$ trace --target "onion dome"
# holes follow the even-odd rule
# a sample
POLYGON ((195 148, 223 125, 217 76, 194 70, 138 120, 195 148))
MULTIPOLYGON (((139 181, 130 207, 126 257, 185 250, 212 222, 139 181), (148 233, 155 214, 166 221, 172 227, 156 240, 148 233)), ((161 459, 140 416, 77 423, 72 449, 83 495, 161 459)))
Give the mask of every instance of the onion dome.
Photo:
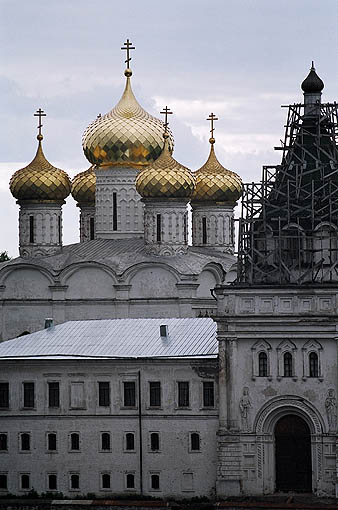
POLYGON ((314 62, 312 62, 312 66, 308 75, 303 82, 302 81, 301 87, 304 93, 321 93, 324 87, 324 84, 317 74, 314 66, 314 62))
POLYGON ((172 156, 169 149, 169 136, 166 131, 163 136, 164 140, 164 146, 163 151, 157 160, 139 173, 136 179, 136 188, 139 194, 144 198, 190 198, 193 192, 195 184, 195 178, 191 171, 176 161, 172 156))
POLYGON ((41 144, 43 137, 40 132, 37 138, 39 142, 36 155, 32 162, 27 166, 15 172, 11 178, 9 184, 10 190, 13 196, 20 201, 25 200, 54 201, 63 201, 69 194, 71 190, 71 185, 69 177, 66 172, 55 167, 47 161, 43 152, 41 144))
POLYGON ((194 201, 205 201, 222 202, 235 203, 240 197, 242 193, 242 180, 236 173, 226 169, 219 162, 215 154, 214 147, 215 140, 212 136, 209 141, 211 145, 210 153, 207 161, 195 174, 196 180, 196 184, 192 199, 194 201))
POLYGON ((90 168, 85 171, 78 173, 73 179, 71 185, 71 193, 74 199, 80 204, 95 204, 96 176, 94 170, 94 164, 90 168))
MULTIPOLYGON (((154 117, 145 111, 136 100, 131 87, 130 79, 132 72, 128 67, 125 71, 126 81, 125 89, 119 102, 109 113, 99 117, 88 126, 83 136, 83 149, 86 157, 90 163, 102 166, 123 166, 142 167, 153 163, 160 155, 164 147, 163 134, 164 127, 162 121, 154 117)), ((169 149, 172 153, 174 142, 170 133, 169 142, 169 149)))

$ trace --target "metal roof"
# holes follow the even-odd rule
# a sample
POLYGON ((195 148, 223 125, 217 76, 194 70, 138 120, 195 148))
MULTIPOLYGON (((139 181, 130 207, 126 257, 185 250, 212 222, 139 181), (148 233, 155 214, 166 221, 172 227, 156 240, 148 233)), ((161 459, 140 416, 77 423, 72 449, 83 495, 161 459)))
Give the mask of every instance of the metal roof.
POLYGON ((181 274, 192 275, 199 275, 205 266, 210 263, 218 264, 227 272, 237 259, 232 255, 209 248, 189 246, 185 254, 170 256, 160 256, 148 254, 145 248, 144 240, 137 238, 130 239, 99 239, 65 246, 56 254, 28 259, 17 258, 0 264, 0 269, 21 264, 44 267, 56 275, 60 274, 65 268, 73 264, 85 262, 103 264, 113 270, 116 274, 121 275, 129 268, 138 264, 148 263, 165 265, 173 268, 181 274))
POLYGON ((173 358, 211 356, 217 355, 216 324, 211 318, 176 318, 154 319, 147 318, 133 319, 123 319, 76 321, 71 321, 11 340, 0 343, 0 361, 9 358, 98 358, 115 358, 160 357, 173 358), (160 337, 160 325, 167 325, 169 332, 168 338, 160 337))

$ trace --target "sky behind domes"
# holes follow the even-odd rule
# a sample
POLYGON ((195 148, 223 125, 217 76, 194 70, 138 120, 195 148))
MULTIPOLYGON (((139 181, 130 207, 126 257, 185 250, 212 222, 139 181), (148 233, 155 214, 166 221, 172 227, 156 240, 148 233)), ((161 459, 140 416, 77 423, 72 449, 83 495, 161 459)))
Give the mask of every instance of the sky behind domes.
MULTIPOLYGON (((219 117, 215 132, 217 157, 224 166, 238 173, 245 181, 260 180, 262 164, 279 163, 280 153, 273 150, 283 136, 286 111, 279 105, 302 101, 301 83, 308 73, 313 59, 319 76, 324 80, 323 101, 338 100, 337 35, 338 5, 337 0, 285 0, 281 2, 270 0, 215 0, 209 3, 199 0, 173 0, 169 2, 130 0, 126 2, 91 0, 0 0, 0 49, 1 55, 0 90, 1 104, 0 205, 2 212, 0 251, 6 250, 13 256, 17 256, 18 232, 18 207, 7 189, 11 174, 31 161, 36 153, 37 119, 32 115, 39 106, 48 113, 43 121, 44 151, 48 161, 72 175, 91 166, 83 155, 81 140, 85 128, 100 113, 104 114, 117 103, 124 89, 124 53, 119 49, 128 37, 137 48, 132 53, 132 85, 136 98, 149 113, 159 116, 158 111, 167 105, 175 112, 169 119, 175 139, 174 158, 194 171, 204 164, 209 152, 209 125, 206 119, 212 110, 219 117)), ((70 196, 64 209, 64 244, 78 241, 78 210, 70 196)))

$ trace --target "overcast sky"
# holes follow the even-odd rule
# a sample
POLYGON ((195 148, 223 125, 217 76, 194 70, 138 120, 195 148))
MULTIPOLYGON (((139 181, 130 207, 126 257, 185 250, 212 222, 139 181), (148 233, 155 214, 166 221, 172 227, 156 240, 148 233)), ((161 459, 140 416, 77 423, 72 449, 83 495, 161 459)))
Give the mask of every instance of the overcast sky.
MULTIPOLYGON (((168 1, 152 0, 0 0, 0 48, 1 56, 0 79, 0 136, 1 144, 0 163, 1 251, 6 250, 13 256, 17 255, 18 234, 17 227, 18 206, 8 190, 8 182, 12 173, 32 161, 36 150, 37 121, 33 114, 39 106, 47 112, 43 128, 45 154, 49 161, 73 175, 89 166, 82 152, 81 137, 87 125, 100 113, 104 114, 116 104, 124 89, 124 53, 119 49, 128 37, 137 48, 132 53, 132 84, 135 95, 145 109, 156 116, 163 106, 168 105, 175 113, 170 119, 175 141, 175 158, 195 171, 206 161, 209 150, 209 124, 205 120, 212 110, 218 117, 215 134, 217 156, 224 166, 239 173, 245 181, 260 180, 262 164, 274 164, 279 162, 280 153, 273 150, 283 135, 286 110, 279 105, 302 101, 300 84, 308 73, 312 59, 325 85, 323 101, 338 100, 338 0, 172 0, 168 1)), ((64 244, 78 241, 78 210, 70 196, 64 209, 64 244)))

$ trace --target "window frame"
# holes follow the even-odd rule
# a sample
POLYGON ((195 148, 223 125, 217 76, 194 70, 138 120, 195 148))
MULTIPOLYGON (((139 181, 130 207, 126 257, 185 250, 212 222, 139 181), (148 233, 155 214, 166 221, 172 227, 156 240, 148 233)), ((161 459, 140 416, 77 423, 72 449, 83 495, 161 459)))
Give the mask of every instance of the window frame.
POLYGON ((46 451, 49 453, 57 453, 58 451, 58 441, 57 432, 53 431, 49 431, 47 432, 46 433, 46 451), (51 434, 55 436, 55 449, 51 449, 50 446, 49 442, 51 434))
POLYGON ((58 477, 56 472, 47 472, 46 475, 47 478, 46 483, 46 488, 47 492, 57 492, 58 490, 58 477), (55 476, 56 478, 56 487, 53 489, 51 489, 49 485, 50 476, 55 476))
POLYGON ((260 353, 259 351, 257 356, 258 362, 258 377, 268 377, 269 373, 269 365, 268 356, 265 350, 261 350, 260 353), (263 367, 261 367, 261 359, 263 355, 264 357, 264 362, 265 362, 263 367), (263 368, 262 372, 266 372, 265 373, 261 373, 261 368, 263 368))
POLYGON ((177 408, 178 409, 190 409, 191 407, 191 398, 190 391, 191 385, 189 380, 179 380, 177 381, 176 382, 176 394, 177 402, 176 400, 177 408), (188 404, 183 406, 180 402, 180 389, 182 384, 187 384, 188 393, 187 391, 188 399, 188 404))
POLYGON ((149 447, 148 449, 149 453, 160 453, 161 451, 161 439, 160 432, 158 431, 150 431, 149 434, 149 447), (157 434, 158 438, 158 448, 156 449, 152 449, 152 438, 153 434, 157 434))
POLYGON ((19 453, 27 454, 31 453, 32 449, 32 437, 31 432, 27 432, 23 431, 25 432, 19 432, 19 453), (29 437, 29 448, 27 449, 23 449, 22 446, 22 438, 25 434, 26 435, 29 437))
POLYGON ((0 493, 8 493, 9 491, 8 486, 9 488, 9 475, 8 471, 0 471, 0 476, 2 476, 6 477, 6 488, 2 488, 0 485, 0 493))
POLYGON ((201 435, 199 431, 190 431, 189 434, 189 445, 188 449, 189 453, 201 453, 201 435), (193 438, 195 435, 198 436, 198 442, 199 448, 197 449, 193 448, 193 438))
POLYGON ((202 408, 205 409, 215 409, 216 405, 216 398, 215 385, 215 381, 213 380, 204 380, 206 381, 202 381, 202 408), (205 385, 207 384, 212 384, 212 388, 213 404, 211 405, 206 405, 205 390, 205 385))
POLYGON ((19 475, 19 489, 20 491, 29 492, 32 488, 31 477, 31 473, 29 472, 20 472, 19 475), (23 476, 28 476, 29 483, 27 488, 23 488, 22 479, 23 476))
POLYGON ((137 409, 137 392, 138 388, 137 387, 136 380, 134 379, 126 379, 122 381, 122 408, 127 409, 137 409), (126 403, 126 384, 132 384, 134 387, 134 404, 130 405, 126 403))
POLYGON ((136 435, 134 431, 125 431, 123 441, 124 441, 123 446, 123 451, 126 453, 135 453, 136 451, 136 435), (127 437, 130 433, 133 437, 133 449, 131 448, 127 448, 128 444, 127 439, 127 437))
POLYGON ((135 492, 137 490, 136 485, 136 472, 134 471, 127 471, 126 470, 124 479, 125 485, 125 491, 131 491, 135 492), (134 486, 132 487, 128 487, 128 476, 131 475, 133 476, 134 486))
POLYGON ((103 491, 111 491, 112 489, 112 479, 111 472, 109 471, 101 471, 100 474, 100 490, 103 491), (103 477, 105 476, 109 476, 109 487, 104 487, 103 484, 103 477))
POLYGON ((272 348, 270 344, 265 339, 261 339, 253 343, 255 344, 251 347, 252 357, 252 380, 255 381, 257 377, 261 380, 266 377, 270 382, 272 380, 271 369, 271 356, 272 348), (267 357, 267 375, 263 376, 259 375, 259 355, 264 352, 267 357))
POLYGON ((47 388, 48 404, 47 402, 48 409, 58 409, 61 407, 60 403, 61 405, 60 394, 61 396, 60 387, 60 381, 47 381, 47 388), (57 384, 57 401, 58 405, 51 405, 51 386, 49 386, 53 384, 57 384))
POLYGON ((98 407, 103 408, 110 408, 111 404, 111 386, 110 381, 97 381, 98 400, 97 398, 98 407), (108 387, 108 392, 106 388, 106 390, 101 391, 102 387, 102 385, 107 385, 108 387), (100 403, 102 402, 109 402, 107 403, 100 403), (107 399, 105 398, 108 397, 107 399))
POLYGON ((302 378, 305 382, 308 378, 312 379, 317 379, 322 382, 324 379, 322 363, 322 354, 323 348, 321 344, 315 339, 311 339, 306 342, 302 348, 303 362, 303 376, 302 378), (315 353, 317 355, 318 363, 318 376, 310 376, 310 357, 311 353, 315 353))
POLYGON ((148 408, 151 409, 161 409, 162 407, 162 388, 161 381, 155 380, 151 380, 153 381, 148 381, 149 399, 149 403, 148 408), (159 404, 152 404, 152 385, 155 385, 153 384, 158 384, 159 386, 159 404))
POLYGON ((161 472, 159 471, 150 471, 149 474, 149 492, 162 492, 161 485, 161 478, 160 476, 161 472), (156 476, 158 477, 158 488, 154 488, 153 485, 153 477, 156 476))
POLYGON ((71 453, 77 453, 81 451, 81 436, 79 431, 70 431, 68 435, 69 446, 68 451, 71 453), (79 448, 77 449, 72 448, 73 444, 72 443, 72 436, 73 434, 77 434, 78 436, 78 440, 79 448))
POLYGON ((36 409, 36 396, 35 381, 23 381, 22 384, 22 410, 32 410, 36 409), (33 385, 33 405, 26 405, 26 385, 27 385, 29 384, 33 385))
POLYGON ((5 442, 6 444, 6 448, 2 449, 0 447, 0 454, 7 453, 8 453, 9 449, 9 434, 6 430, 6 432, 0 431, 0 436, 4 435, 6 438, 5 442))
POLYGON ((80 477, 80 473, 77 471, 72 471, 70 472, 69 473, 69 491, 79 491, 81 490, 81 486, 80 482, 81 478, 80 477), (72 487, 72 477, 74 476, 78 476, 78 487, 76 488, 72 487))
POLYGON ((100 432, 99 441, 99 451, 103 453, 108 453, 112 451, 112 435, 110 431, 102 431, 100 432), (106 434, 109 436, 109 448, 103 448, 103 435, 106 434))
POLYGON ((292 378, 294 375, 294 361, 291 352, 287 351, 283 353, 283 377, 286 378, 292 378))
MULTIPOLYGON (((5 403, 7 403, 7 405, 1 406, 0 404, 0 411, 2 410, 6 410, 10 409, 10 388, 9 381, 0 381, 0 386, 2 385, 6 385, 5 396, 8 397, 4 399, 5 403)), ((0 389, 0 393, 1 392, 1 388, 0 389)), ((1 405, 1 401, 0 403, 1 405)))

